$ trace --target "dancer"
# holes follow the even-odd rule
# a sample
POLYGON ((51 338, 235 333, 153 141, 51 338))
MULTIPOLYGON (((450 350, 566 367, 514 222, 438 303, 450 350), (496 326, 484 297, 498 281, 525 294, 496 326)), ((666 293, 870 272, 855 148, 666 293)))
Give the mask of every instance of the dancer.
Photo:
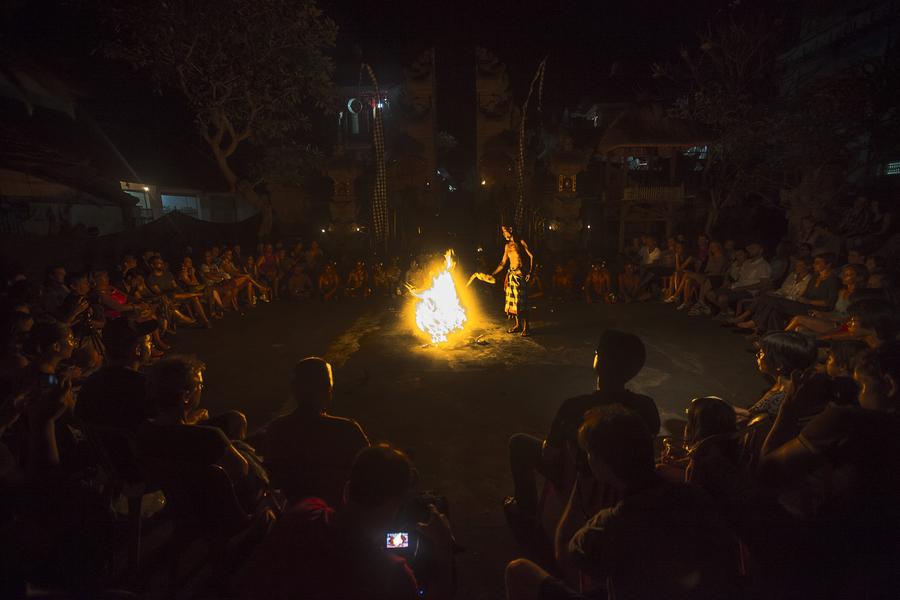
POLYGON ((508 262, 509 266, 505 300, 505 313, 515 319, 515 326, 507 331, 511 333, 520 332, 522 336, 528 336, 528 325, 527 286, 534 264, 534 258, 524 240, 515 238, 512 227, 504 225, 500 228, 506 243, 503 256, 499 265, 491 275, 495 276, 500 273, 508 262), (527 273, 523 268, 522 254, 527 255, 529 263, 527 273))

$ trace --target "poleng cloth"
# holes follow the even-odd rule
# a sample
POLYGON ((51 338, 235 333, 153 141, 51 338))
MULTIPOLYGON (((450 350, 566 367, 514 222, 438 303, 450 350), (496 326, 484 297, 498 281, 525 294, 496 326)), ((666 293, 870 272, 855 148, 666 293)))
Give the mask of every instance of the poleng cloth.
POLYGON ((525 316, 527 313, 527 284, 525 276, 521 270, 509 270, 505 299, 505 306, 504 310, 507 315, 514 315, 525 316))

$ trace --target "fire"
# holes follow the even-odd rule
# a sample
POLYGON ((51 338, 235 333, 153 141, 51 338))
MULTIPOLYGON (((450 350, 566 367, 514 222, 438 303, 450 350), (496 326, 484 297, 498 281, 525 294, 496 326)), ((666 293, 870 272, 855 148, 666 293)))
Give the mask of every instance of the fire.
POLYGON ((445 254, 445 267, 433 278, 431 287, 422 291, 411 291, 418 300, 415 309, 415 320, 419 329, 430 336, 433 343, 446 342, 449 334, 462 329, 467 319, 466 313, 461 304, 451 272, 455 265, 452 250, 448 250, 445 254))

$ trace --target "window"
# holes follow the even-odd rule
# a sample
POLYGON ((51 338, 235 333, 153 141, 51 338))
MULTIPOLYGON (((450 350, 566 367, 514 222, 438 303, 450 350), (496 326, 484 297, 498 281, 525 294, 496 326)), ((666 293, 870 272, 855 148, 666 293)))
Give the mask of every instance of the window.
POLYGON ((885 171, 885 175, 889 176, 894 175, 900 175, 900 161, 891 161, 886 164, 885 171))
POLYGON ((144 191, 128 190, 122 190, 129 195, 135 197, 138 201, 137 207, 144 209, 151 209, 149 197, 149 193, 144 191))
POLYGON ((169 212, 176 210, 185 214, 196 217, 198 216, 198 202, 196 196, 166 194, 162 194, 161 198, 164 212, 169 212))

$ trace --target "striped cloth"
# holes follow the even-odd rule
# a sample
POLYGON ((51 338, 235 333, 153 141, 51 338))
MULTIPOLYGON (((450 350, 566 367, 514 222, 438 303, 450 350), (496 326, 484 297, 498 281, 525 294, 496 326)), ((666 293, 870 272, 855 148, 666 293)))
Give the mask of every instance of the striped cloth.
POLYGON ((504 310, 507 315, 512 315, 527 316, 527 283, 524 276, 520 270, 510 270, 508 276, 505 298, 505 306, 504 310))

